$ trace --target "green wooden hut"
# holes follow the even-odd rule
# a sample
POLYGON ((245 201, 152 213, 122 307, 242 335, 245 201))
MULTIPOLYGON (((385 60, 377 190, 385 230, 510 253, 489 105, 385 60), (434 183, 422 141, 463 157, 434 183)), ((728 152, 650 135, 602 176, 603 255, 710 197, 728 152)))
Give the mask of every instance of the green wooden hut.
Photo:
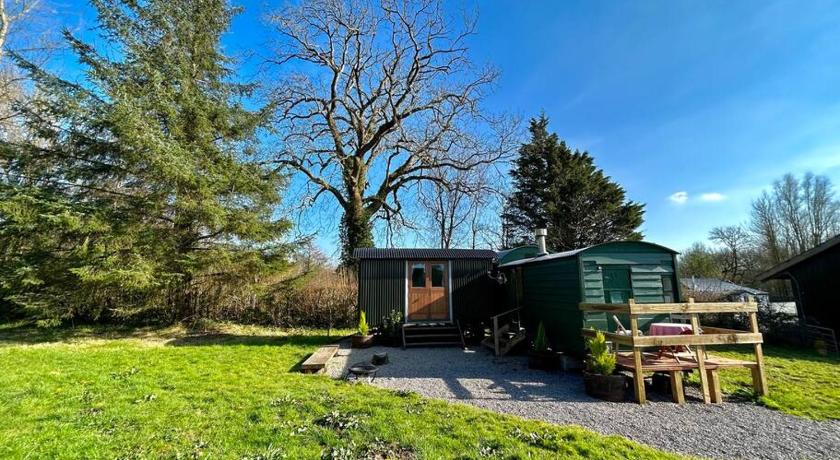
MULTIPOLYGON (((581 327, 593 327, 597 329, 615 331, 616 323, 604 313, 582 313, 579 309, 580 302, 605 303, 625 303, 631 298, 640 303, 679 302, 680 296, 675 251, 653 243, 628 241, 605 243, 581 249, 526 258, 506 263, 500 266, 507 279, 507 303, 510 308, 521 307, 523 319, 529 331, 535 331, 539 322, 543 322, 549 341, 556 350, 576 355, 584 353, 584 342, 581 335, 581 327)), ((639 318, 639 327, 645 330, 652 321, 663 321, 664 317, 651 315, 639 318)), ((618 317, 625 327, 629 327, 629 319, 618 317)))

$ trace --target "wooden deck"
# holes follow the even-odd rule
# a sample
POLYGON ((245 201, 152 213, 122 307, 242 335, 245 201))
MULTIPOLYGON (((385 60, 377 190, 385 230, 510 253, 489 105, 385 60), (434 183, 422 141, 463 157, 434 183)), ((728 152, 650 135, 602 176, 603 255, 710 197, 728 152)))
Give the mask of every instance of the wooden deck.
MULTIPOLYGON (((766 375, 764 369, 762 344, 763 337, 758 328, 756 302, 695 303, 692 299, 685 303, 638 304, 631 298, 627 304, 581 303, 579 308, 585 312, 623 313, 630 316, 630 336, 603 331, 604 336, 618 346, 630 347, 630 353, 619 353, 617 360, 618 365, 633 372, 635 400, 642 405, 646 400, 643 377, 645 372, 665 372, 670 373, 674 400, 680 403, 684 401, 682 393, 682 371, 698 369, 704 403, 722 402, 718 373, 719 368, 746 367, 752 370, 754 391, 759 395, 768 395, 766 375), (638 315, 663 314, 686 314, 690 319, 693 333, 689 335, 642 336, 638 326, 638 315), (750 331, 700 326, 699 315, 708 313, 733 313, 749 315, 750 331), (705 347, 726 344, 744 344, 753 346, 756 361, 743 361, 707 355, 705 347), (678 354, 676 358, 670 354, 645 353, 642 349, 656 347, 662 350, 680 346, 690 346, 694 348, 693 354, 678 354)), ((583 328, 582 333, 585 337, 593 337, 597 331, 583 328)))

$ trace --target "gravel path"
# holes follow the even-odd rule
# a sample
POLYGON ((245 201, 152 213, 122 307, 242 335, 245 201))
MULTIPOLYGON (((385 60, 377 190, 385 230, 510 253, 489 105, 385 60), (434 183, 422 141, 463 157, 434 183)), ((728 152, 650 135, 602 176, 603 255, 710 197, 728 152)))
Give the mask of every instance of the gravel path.
POLYGON ((343 376, 349 364, 369 360, 373 353, 387 350, 391 363, 381 367, 374 384, 382 387, 413 391, 429 397, 462 402, 495 411, 562 424, 577 424, 604 434, 618 434, 633 440, 666 450, 703 457, 775 459, 803 458, 824 459, 840 458, 840 421, 818 422, 781 413, 745 402, 730 402, 714 405, 702 404, 697 391, 688 388, 684 407, 670 402, 669 395, 649 395, 652 401, 643 407, 632 403, 609 403, 585 396, 580 376, 573 374, 554 374, 529 370, 525 357, 505 357, 497 360, 484 349, 434 348, 401 349, 376 347, 363 350, 351 350, 344 344, 338 355, 328 363, 327 372, 334 377, 343 376))

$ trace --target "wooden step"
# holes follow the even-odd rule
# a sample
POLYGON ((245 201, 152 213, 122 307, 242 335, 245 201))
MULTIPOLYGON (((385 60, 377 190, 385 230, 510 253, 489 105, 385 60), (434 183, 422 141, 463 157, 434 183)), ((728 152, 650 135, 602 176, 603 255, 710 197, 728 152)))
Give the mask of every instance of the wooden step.
POLYGON ((301 372, 306 373, 317 373, 323 371, 327 363, 337 352, 339 347, 336 345, 330 345, 321 347, 301 364, 301 372))
POLYGON ((438 342, 426 342, 406 343, 405 346, 408 347, 414 347, 437 346, 461 346, 461 341, 440 341, 438 342))
POLYGON ((425 338, 448 338, 459 339, 459 335, 456 333, 448 333, 446 334, 418 334, 406 335, 406 339, 425 338))
POLYGON ((407 332, 412 331, 418 331, 439 330, 451 330, 456 331, 459 329, 455 326, 408 326, 403 329, 407 332))
POLYGON ((457 323, 447 322, 439 323, 427 323, 407 324, 403 326, 402 333, 403 343, 404 347, 441 346, 464 346, 460 328, 457 323))

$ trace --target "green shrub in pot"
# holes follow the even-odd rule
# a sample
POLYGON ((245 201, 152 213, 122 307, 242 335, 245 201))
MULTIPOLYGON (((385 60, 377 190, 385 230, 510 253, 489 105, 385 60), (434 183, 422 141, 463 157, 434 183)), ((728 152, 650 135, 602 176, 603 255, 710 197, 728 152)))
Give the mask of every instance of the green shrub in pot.
POLYGON ((586 345, 589 352, 583 374, 586 393, 597 398, 617 402, 625 400, 626 392, 626 378, 622 375, 612 375, 616 367, 616 356, 609 350, 609 346, 603 333, 598 330, 592 338, 587 339, 586 345))
POLYGON ((369 327, 366 319, 366 315, 364 311, 361 311, 359 316, 358 333, 352 337, 352 348, 365 348, 371 346, 373 342, 373 335, 370 335, 369 327))

